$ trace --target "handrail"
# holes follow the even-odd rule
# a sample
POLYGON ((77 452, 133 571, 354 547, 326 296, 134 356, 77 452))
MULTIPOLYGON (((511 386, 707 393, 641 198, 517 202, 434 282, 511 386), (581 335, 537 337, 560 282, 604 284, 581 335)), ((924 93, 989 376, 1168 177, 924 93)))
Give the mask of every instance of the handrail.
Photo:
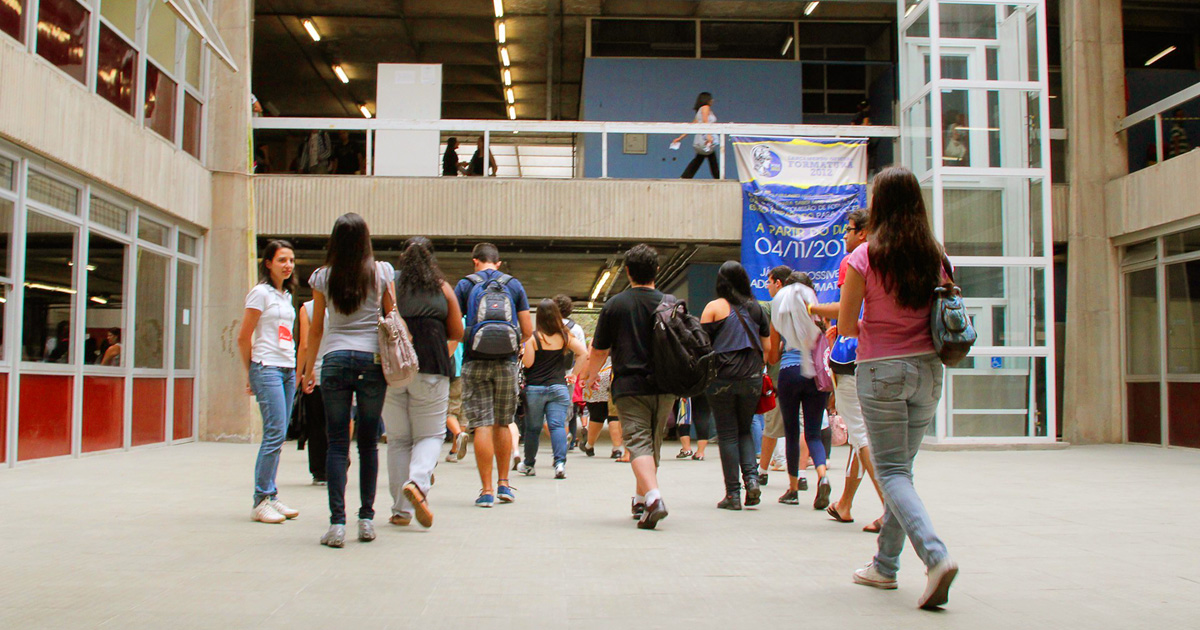
POLYGON ((1200 98, 1200 82, 1197 83, 1138 111, 1129 115, 1119 122, 1116 133, 1124 131, 1135 125, 1153 118, 1157 118, 1164 112, 1196 98, 1200 98))

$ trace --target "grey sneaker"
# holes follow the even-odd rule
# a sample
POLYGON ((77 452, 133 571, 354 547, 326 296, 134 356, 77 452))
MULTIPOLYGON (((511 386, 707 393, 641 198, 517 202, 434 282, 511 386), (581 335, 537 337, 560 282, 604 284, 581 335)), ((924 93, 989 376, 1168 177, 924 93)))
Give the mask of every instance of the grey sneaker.
POLYGON ((358 519, 358 540, 361 542, 369 542, 374 540, 376 536, 372 521, 365 519, 358 519))
POLYGON ((326 533, 320 540, 320 544, 334 548, 340 548, 344 547, 345 533, 345 525, 331 525, 329 529, 326 533))

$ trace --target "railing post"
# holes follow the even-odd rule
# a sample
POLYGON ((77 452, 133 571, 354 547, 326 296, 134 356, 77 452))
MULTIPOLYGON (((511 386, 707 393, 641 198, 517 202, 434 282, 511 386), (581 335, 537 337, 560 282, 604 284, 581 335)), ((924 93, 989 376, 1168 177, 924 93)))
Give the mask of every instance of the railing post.
POLYGON ((1156 149, 1157 163, 1162 163, 1164 160, 1164 142, 1162 126, 1163 124, 1163 120, 1162 113, 1156 114, 1154 119, 1155 125, 1156 149))
POLYGON ((726 172, 726 148, 725 143, 726 137, 723 132, 718 136, 720 157, 719 170, 720 178, 724 180, 726 172))
POLYGON ((483 162, 483 176, 489 176, 490 166, 490 130, 486 129, 484 131, 484 143, 482 155, 481 157, 483 162))
POLYGON ((608 178, 608 131, 602 131, 602 178, 608 178))
POLYGON ((366 152, 365 175, 374 175, 373 168, 374 164, 373 155, 373 129, 369 128, 366 131, 366 152))

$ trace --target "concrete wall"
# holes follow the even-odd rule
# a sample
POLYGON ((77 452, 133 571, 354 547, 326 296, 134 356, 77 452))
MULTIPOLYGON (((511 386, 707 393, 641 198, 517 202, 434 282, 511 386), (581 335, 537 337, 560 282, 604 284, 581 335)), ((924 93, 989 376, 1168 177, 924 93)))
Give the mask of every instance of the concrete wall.
POLYGON ((352 210, 364 216, 375 235, 412 235, 505 238, 554 238, 714 242, 739 242, 742 203, 740 186, 735 182, 631 181, 585 179, 563 180, 472 178, 398 178, 339 176, 255 176, 254 186, 258 233, 266 234, 326 236, 338 215, 352 210))
POLYGON ((211 175, 199 162, 149 130, 140 127, 135 120, 48 63, 8 37, 0 37, 0 135, 132 197, 203 228, 211 227, 211 175))
POLYGON ((1109 182, 1105 191, 1112 210, 1108 215, 1108 232, 1111 239, 1169 225, 1174 222, 1195 217, 1200 213, 1200 205, 1196 199, 1194 187, 1181 182, 1200 182, 1200 150, 1194 150, 1189 153, 1109 182))

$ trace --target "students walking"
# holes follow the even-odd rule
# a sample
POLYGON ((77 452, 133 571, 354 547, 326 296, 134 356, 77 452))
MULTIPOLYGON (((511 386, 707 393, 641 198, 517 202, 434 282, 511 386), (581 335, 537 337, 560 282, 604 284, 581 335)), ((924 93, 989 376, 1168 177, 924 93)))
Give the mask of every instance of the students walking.
POLYGON ((587 350, 582 341, 574 337, 567 329, 558 306, 553 299, 543 299, 538 306, 535 332, 524 344, 522 362, 525 369, 527 406, 524 421, 524 459, 516 471, 526 476, 533 476, 543 422, 548 426, 553 450, 553 467, 555 479, 565 479, 567 445, 566 420, 572 404, 568 382, 573 384, 585 365, 587 350), (566 370, 570 367, 572 372, 568 377, 566 370))
MULTIPOLYGON (((325 343, 320 379, 328 431, 328 451, 326 465, 331 527, 321 539, 322 545, 343 548, 345 537, 345 489, 347 478, 352 403, 356 403, 355 432, 358 445, 361 507, 358 512, 358 539, 364 543, 374 540, 374 503, 378 473, 377 444, 386 385, 380 361, 377 328, 381 310, 390 311, 395 305, 392 264, 375 261, 368 228, 362 216, 348 212, 336 220, 329 240, 325 265, 317 269, 308 280, 313 292, 313 319, 308 342, 309 348, 320 348, 325 343)), ((317 384, 314 369, 316 352, 306 357, 304 390, 310 393, 317 384)))
POLYGON ((390 521, 393 525, 406 526, 415 517, 423 527, 431 527, 434 518, 427 499, 445 435, 450 382, 454 369, 449 344, 461 340, 463 332, 462 318, 457 299, 438 266, 431 242, 423 237, 413 237, 406 242, 395 276, 397 309, 410 332, 419 367, 417 376, 406 386, 388 388, 383 409, 383 419, 386 426, 389 487, 393 502, 390 521))
POLYGON ((891 167, 876 175, 869 221, 871 238, 849 255, 849 267, 840 300, 839 333, 859 339, 857 359, 857 389, 871 445, 875 469, 884 494, 885 510, 878 539, 878 550, 871 563, 854 573, 854 582, 882 589, 895 589, 900 556, 906 534, 927 569, 927 586, 917 605, 928 610, 945 604, 958 568, 933 526, 913 483, 913 462, 941 396, 944 369, 933 347, 930 329, 930 306, 933 289, 942 283, 943 250, 930 228, 918 179, 905 167, 891 167))
POLYGON ((238 339, 239 350, 248 374, 247 392, 254 395, 259 405, 263 422, 263 434, 255 466, 252 520, 265 523, 280 523, 298 516, 300 512, 278 501, 276 478, 288 421, 291 416, 296 384, 295 374, 296 352, 293 337, 295 314, 291 293, 295 260, 293 246, 286 241, 272 240, 265 248, 259 262, 259 282, 246 296, 244 315, 238 339))
POLYGON ((657 473, 662 439, 676 398, 660 390, 655 381, 651 353, 655 311, 664 295, 654 287, 659 265, 657 250, 640 243, 626 253, 625 264, 630 287, 605 303, 597 322, 585 383, 593 384, 611 352, 613 374, 612 399, 620 408, 623 435, 636 482, 632 511, 640 529, 652 529, 669 514, 658 485, 657 473))
POLYGON ((498 249, 492 243, 479 243, 471 255, 476 272, 459 281, 454 292, 466 319, 464 361, 462 370, 463 390, 463 411, 473 436, 474 451, 482 487, 475 505, 490 509, 498 499, 503 503, 515 502, 515 495, 507 478, 515 441, 508 427, 515 419, 518 401, 518 354, 521 344, 533 333, 527 295, 519 280, 499 271, 501 262, 498 249), (494 470, 499 478, 493 482, 494 470))
POLYGON ((711 338, 717 364, 716 377, 708 387, 706 397, 712 412, 719 438, 719 449, 725 486, 725 496, 716 506, 721 509, 741 510, 743 505, 740 494, 744 480, 746 493, 745 504, 752 507, 760 502, 761 492, 756 472, 757 456, 752 431, 753 416, 761 395, 765 348, 770 339, 770 324, 764 312, 753 297, 749 277, 743 266, 735 261, 726 261, 719 269, 716 280, 717 299, 707 304, 701 317, 701 323, 711 338))
POLYGON ((610 402, 612 377, 611 356, 601 367, 595 380, 590 386, 585 384, 583 390, 588 417, 588 422, 580 449, 589 457, 594 457, 596 442, 607 420, 612 449, 611 458, 615 460, 622 457, 623 443, 620 420, 615 406, 610 402))

